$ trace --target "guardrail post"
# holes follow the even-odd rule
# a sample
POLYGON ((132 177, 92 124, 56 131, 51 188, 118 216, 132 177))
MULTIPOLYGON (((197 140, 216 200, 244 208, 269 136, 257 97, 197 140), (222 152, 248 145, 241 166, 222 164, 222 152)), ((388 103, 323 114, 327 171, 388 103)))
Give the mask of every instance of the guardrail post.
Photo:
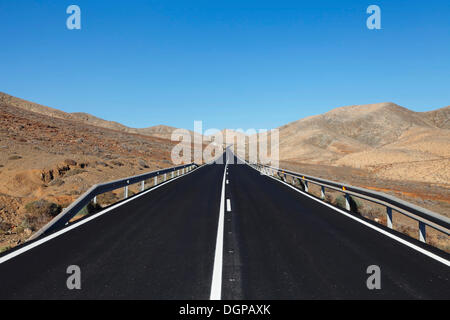
POLYGON ((125 186, 124 189, 124 199, 127 199, 128 197, 128 186, 125 186))
POLYGON ((351 209, 350 202, 350 198, 349 194, 345 193, 346 208, 349 212, 351 209))
POLYGON ((167 178, 167 174, 165 172, 164 177, 164 182, 165 182, 167 178))
POLYGON ((386 207, 386 213, 387 223, 387 227, 391 229, 393 228, 392 217, 392 208, 388 207, 386 207))
POLYGON ((305 192, 309 193, 307 192, 309 192, 308 181, 304 180, 305 192))
POLYGON ((154 185, 155 187, 158 183, 158 176, 155 176, 154 179, 154 185))
POLYGON ((423 222, 419 221, 419 240, 422 242, 426 243, 426 226, 423 222))
POLYGON ((96 204, 97 204, 97 197, 96 195, 93 199, 93 203, 96 204))
POLYGON ((324 200, 325 200, 325 187, 323 186, 321 186, 321 199, 324 200))
POLYGON ((145 180, 144 180, 142 181, 141 182, 141 192, 145 190, 145 180))
POLYGON ((302 188, 302 184, 303 186, 301 179, 302 178, 297 177, 296 180, 297 178, 297 182, 300 188, 302 188))
POLYGON ((185 173, 185 168, 182 168, 182 175, 186 174, 185 173))
POLYGON ((179 171, 181 170, 177 170, 177 176, 179 176, 179 171))

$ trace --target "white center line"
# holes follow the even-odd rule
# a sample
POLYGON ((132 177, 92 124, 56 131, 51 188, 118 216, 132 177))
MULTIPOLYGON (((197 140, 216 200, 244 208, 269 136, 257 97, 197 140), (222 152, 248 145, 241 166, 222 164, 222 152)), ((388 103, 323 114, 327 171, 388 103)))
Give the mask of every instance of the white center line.
POLYGON ((231 204, 230 199, 227 199, 227 212, 230 212, 231 210, 231 204))
POLYGON ((228 158, 225 167, 222 186, 220 206, 219 218, 217 235, 215 253, 212 282, 211 287, 210 300, 221 300, 222 278, 223 256, 223 244, 224 222, 224 217, 225 195, 225 173, 227 168, 228 162, 228 158))

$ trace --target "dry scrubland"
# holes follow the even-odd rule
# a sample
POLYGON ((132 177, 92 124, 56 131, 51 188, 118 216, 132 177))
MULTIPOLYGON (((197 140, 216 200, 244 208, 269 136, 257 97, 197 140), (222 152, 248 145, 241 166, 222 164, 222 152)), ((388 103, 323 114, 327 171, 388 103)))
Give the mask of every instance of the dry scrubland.
POLYGON ((450 107, 444 108, 430 112, 417 113, 392 103, 382 103, 369 105, 341 107, 324 114, 303 119, 280 127, 280 158, 287 161, 305 163, 329 165, 362 169, 368 171, 373 177, 391 180, 414 181, 426 182, 448 188, 450 180, 450 107))
MULTIPOLYGON (((0 95, 0 251, 21 243, 59 212, 94 184, 112 180, 171 166, 170 155, 174 142, 159 137, 169 135, 173 128, 161 126, 145 130, 144 134, 138 134, 106 121, 99 119, 96 123, 90 120, 84 121, 76 116, 21 100, 4 94, 0 95), (156 132, 155 136, 150 135, 152 131, 156 132)), ((102 202, 106 204, 115 201, 123 196, 120 190, 116 193, 109 193, 98 198, 102 202)))

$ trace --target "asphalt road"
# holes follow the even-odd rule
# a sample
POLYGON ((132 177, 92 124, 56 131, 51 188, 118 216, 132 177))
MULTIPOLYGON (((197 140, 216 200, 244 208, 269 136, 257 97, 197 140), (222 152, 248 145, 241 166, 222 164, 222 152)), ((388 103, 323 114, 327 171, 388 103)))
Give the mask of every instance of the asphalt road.
POLYGON ((221 287, 222 299, 405 299, 450 299, 450 268, 293 190, 245 165, 228 164, 226 177, 224 211, 223 254, 218 261, 215 255, 225 164, 212 164, 201 167, 185 176, 163 185, 57 237, 0 264, 0 299, 210 299, 214 265, 223 265, 221 287), (369 290, 365 284, 369 275, 365 271, 369 265, 378 265, 381 271, 381 290, 369 290), (81 268, 81 290, 69 290, 65 283, 69 276, 65 271, 70 264, 81 268))

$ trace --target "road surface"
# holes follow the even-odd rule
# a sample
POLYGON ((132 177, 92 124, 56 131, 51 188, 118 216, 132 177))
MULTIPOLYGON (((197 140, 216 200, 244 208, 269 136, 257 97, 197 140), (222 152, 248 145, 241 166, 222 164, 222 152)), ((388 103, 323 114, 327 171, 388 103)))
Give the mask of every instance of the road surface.
MULTIPOLYGON (((0 299, 209 299, 213 288, 219 289, 221 299, 450 299, 450 270, 448 266, 386 236, 270 178, 243 164, 209 164, 134 198, 97 217, 4 262, 0 259, 0 299), (81 274, 81 290, 68 290, 66 283, 69 276, 66 271, 70 265, 80 266, 81 274), (365 272, 370 265, 379 266, 381 274, 381 290, 368 290, 366 283, 370 275, 365 272), (213 280, 214 271, 218 276, 213 280)), ((230 153, 226 157, 236 163, 236 158, 230 153)), ((450 256, 442 253, 447 260, 450 256)))

